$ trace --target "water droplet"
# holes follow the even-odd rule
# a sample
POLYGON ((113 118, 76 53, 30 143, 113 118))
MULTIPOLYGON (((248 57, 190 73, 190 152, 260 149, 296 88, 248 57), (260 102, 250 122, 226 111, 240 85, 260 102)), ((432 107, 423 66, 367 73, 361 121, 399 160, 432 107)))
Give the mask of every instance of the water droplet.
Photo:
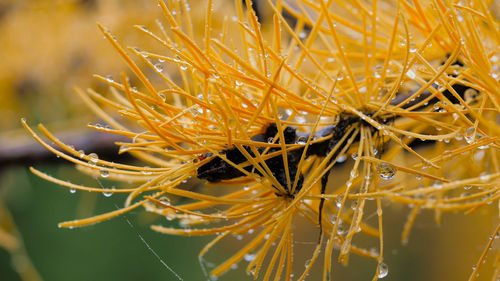
POLYGON ((94 166, 97 164, 98 160, 98 155, 95 153, 91 153, 87 156, 90 158, 88 162, 89 165, 94 166))
POLYGON ((196 105, 192 107, 191 107, 189 111, 190 111, 192 116, 195 117, 197 116, 199 112, 196 105))
POLYGON ((76 189, 74 188, 70 188, 70 190, 69 190, 71 194, 72 194, 76 193, 76 189))
POLYGON ((307 143, 307 139, 309 139, 305 136, 299 136, 297 139, 296 143, 301 145, 305 145, 307 143))
POLYGON ((356 209, 358 205, 358 201, 356 200, 354 200, 353 202, 352 200, 351 207, 352 210, 356 210, 356 209))
POLYGON ((410 70, 407 71, 406 76, 407 76, 412 79, 415 79, 416 77, 416 75, 414 71, 410 69, 410 70))
POLYGON ((489 144, 484 144, 486 145, 482 145, 478 147, 479 148, 477 149, 484 150, 489 148, 489 144))
POLYGON ((102 193, 105 197, 109 197, 113 195, 113 192, 110 190, 105 190, 107 191, 103 191, 103 193, 102 193))
POLYGON ((346 230, 343 223, 339 222, 339 224, 337 228, 337 234, 341 235, 345 234, 346 230))
POLYGON ((390 180, 391 179, 394 177, 396 171, 393 166, 387 163, 381 163, 376 166, 376 168, 378 173, 382 179, 390 180))
POLYGON ((105 169, 101 169, 100 171, 100 175, 102 178, 106 178, 110 175, 109 170, 105 169))
POLYGON ((163 72, 163 65, 160 63, 156 63, 154 66, 157 71, 159 72, 163 72))
POLYGON ((358 157, 358 153, 356 152, 354 152, 351 156, 353 160, 356 160, 358 157))
POLYGON ((441 182, 439 181, 437 181, 433 183, 433 187, 437 189, 441 189, 443 186, 441 182))
POLYGON ((379 278, 383 278, 387 276, 388 274, 388 266, 383 262, 382 261, 379 265, 378 279, 379 278))
POLYGON ((153 172, 147 169, 151 168, 147 166, 146 165, 142 171, 141 169, 141 173, 145 175, 151 175, 152 173, 153 172))
POLYGON ((351 178, 353 179, 357 177, 358 177, 359 174, 357 170, 351 170, 350 175, 351 178))
POLYGON ((346 161, 347 160, 347 156, 346 155, 342 155, 338 158, 337 163, 342 163, 346 161))
POLYGON ((245 254, 244 256, 244 260, 248 262, 249 262, 255 259, 256 255, 252 254, 245 254))
POLYGON ((467 129, 466 130, 464 134, 464 137, 467 143, 469 143, 469 144, 473 142, 474 138, 475 129, 474 127, 470 127, 467 129))
POLYGON ((79 153, 79 157, 82 158, 85 156, 85 152, 83 150, 79 150, 78 153, 79 153))
POLYGON ((464 97, 466 102, 469 102, 477 98, 478 96, 478 91, 472 88, 468 88, 468 89, 464 91, 464 97))
POLYGON ((163 196, 159 198, 159 201, 163 204, 169 206, 171 203, 170 199, 166 196, 163 196))
POLYGON ((481 173, 480 177, 480 181, 484 183, 485 182, 489 181, 490 179, 490 175, 485 172, 483 173, 481 173))
POLYGON ((336 204, 337 208, 340 208, 342 205, 343 198, 340 196, 339 195, 336 199, 336 204))

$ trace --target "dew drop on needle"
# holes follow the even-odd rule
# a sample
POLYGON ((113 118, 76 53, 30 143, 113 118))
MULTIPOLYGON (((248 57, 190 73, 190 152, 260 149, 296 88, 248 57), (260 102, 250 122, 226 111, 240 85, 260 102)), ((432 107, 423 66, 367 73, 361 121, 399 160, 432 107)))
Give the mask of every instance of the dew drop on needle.
POLYGON ((391 179, 395 176, 396 171, 392 165, 385 163, 381 163, 376 166, 377 170, 377 172, 382 179, 390 180, 391 179))

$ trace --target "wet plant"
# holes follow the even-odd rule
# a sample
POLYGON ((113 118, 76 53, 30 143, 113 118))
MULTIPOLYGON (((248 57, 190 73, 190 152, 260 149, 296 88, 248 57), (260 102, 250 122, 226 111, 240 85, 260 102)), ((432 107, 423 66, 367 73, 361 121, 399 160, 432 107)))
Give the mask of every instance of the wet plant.
MULTIPOLYGON (((388 1, 350 2, 321 0, 316 3, 308 1, 268 1, 273 17, 266 22, 235 0, 232 14, 211 0, 204 7, 204 21, 200 22, 200 9, 191 9, 187 1, 158 1, 165 17, 154 26, 135 26, 146 39, 156 41, 161 48, 153 52, 125 46, 100 24, 100 30, 126 63, 134 76, 123 74, 117 79, 95 76, 110 87, 109 94, 76 89, 77 94, 107 125, 89 125, 92 129, 130 138, 131 142, 118 142, 120 153, 130 153, 146 165, 117 164, 78 150, 60 141, 41 124, 39 129, 48 142, 38 135, 23 121, 25 127, 35 140, 60 157, 76 164, 82 171, 94 176, 136 183, 132 188, 108 189, 80 185, 54 178, 34 168, 33 172, 43 178, 74 190, 129 194, 122 209, 89 218, 61 223, 60 227, 73 228, 101 222, 141 207, 148 211, 180 222, 181 227, 153 225, 152 229, 162 233, 188 236, 211 235, 215 238, 200 252, 200 259, 218 243, 233 236, 246 236, 245 244, 212 270, 210 276, 218 277, 243 260, 248 261, 247 274, 266 280, 305 280, 315 263, 322 264, 322 280, 335 280, 332 262, 347 264, 352 253, 375 261, 373 281, 389 274, 384 258, 383 204, 406 204, 411 210, 401 241, 406 242, 417 214, 423 209, 434 210, 438 222, 442 212, 469 212, 498 205, 500 195, 499 138, 499 25, 483 2, 411 1, 388 1), (309 258, 292 255, 297 221, 305 221, 317 238, 309 258), (353 239, 359 235, 371 237, 377 251, 356 246, 353 239), (187 190, 183 184, 196 178, 201 179, 206 186, 199 190, 187 190), (374 227, 365 221, 368 208, 373 208, 378 219, 374 227), (307 261, 305 269, 298 269, 293 265, 307 261)), ((469 279, 476 279, 477 266, 469 279)), ((481 258, 486 257, 491 241, 481 258)), ((498 257, 493 265, 500 267, 498 257)))

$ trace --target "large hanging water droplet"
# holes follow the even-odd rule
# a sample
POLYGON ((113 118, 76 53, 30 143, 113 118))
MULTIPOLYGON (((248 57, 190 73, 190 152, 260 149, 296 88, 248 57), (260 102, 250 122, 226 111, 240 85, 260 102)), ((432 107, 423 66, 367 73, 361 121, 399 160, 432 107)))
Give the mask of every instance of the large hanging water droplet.
POLYGON ((378 278, 383 278, 387 276, 388 274, 388 266, 383 262, 382 261, 379 265, 378 276, 378 278))
POLYGON ((390 180, 391 179, 394 177, 396 171, 393 166, 387 163, 381 163, 376 166, 376 168, 378 173, 382 179, 390 180))

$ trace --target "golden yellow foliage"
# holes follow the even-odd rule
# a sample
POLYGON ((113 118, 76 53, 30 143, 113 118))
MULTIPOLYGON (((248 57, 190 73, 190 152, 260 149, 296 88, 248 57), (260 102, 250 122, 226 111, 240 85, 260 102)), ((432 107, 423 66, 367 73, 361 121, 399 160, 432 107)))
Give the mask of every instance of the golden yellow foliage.
MULTIPOLYGON (((200 254, 200 258, 218 242, 233 235, 249 235, 244 245, 210 272, 217 277, 250 255, 247 273, 265 280, 290 280, 294 271, 293 250, 295 226, 300 219, 307 221, 310 229, 317 229, 318 240, 304 271, 300 270, 298 280, 304 280, 315 262, 323 265, 322 280, 332 280, 332 262, 347 263, 352 252, 377 262, 373 281, 388 275, 384 259, 383 203, 409 205, 412 210, 402 236, 404 243, 420 209, 434 210, 438 221, 442 212, 461 211, 467 214, 490 205, 498 207, 500 192, 499 140, 500 84, 499 25, 483 1, 306 1, 279 1, 266 3, 273 12, 265 22, 236 0, 230 10, 227 3, 209 1, 193 10, 186 1, 159 1, 159 6, 165 18, 154 25, 136 26, 144 41, 151 40, 162 47, 151 51, 125 46, 103 26, 98 27, 135 76, 130 81, 125 73, 118 79, 95 76, 110 87, 109 94, 92 90, 75 90, 83 100, 107 125, 90 125, 92 129, 130 138, 131 142, 120 142, 120 152, 132 154, 150 166, 119 164, 100 159, 94 154, 86 154, 61 142, 40 124, 39 129, 57 149, 41 138, 23 120, 23 125, 34 138, 53 153, 78 165, 82 171, 97 176, 136 183, 135 188, 114 190, 84 186, 57 179, 33 168, 33 172, 43 178, 69 188, 96 192, 129 194, 123 208, 90 218, 60 223, 61 227, 79 227, 107 220, 140 207, 171 220, 179 220, 184 227, 176 228, 153 225, 153 230, 174 235, 216 235, 200 254), (189 191, 182 184, 194 177, 220 183, 229 187, 209 185, 201 190, 189 191), (359 235, 371 236, 379 250, 373 252, 357 246, 352 240, 359 235), (367 209, 376 210, 377 226, 365 222, 367 209), (172 196, 189 199, 189 203, 173 203, 172 196), (433 143, 419 149, 418 142, 433 143), (121 113, 119 120, 111 111, 121 113)), ((494 240, 490 240, 478 264, 482 262, 494 240)), ((469 280, 474 280, 479 269, 477 265, 469 280)), ((498 253, 494 266, 500 267, 498 253)))

